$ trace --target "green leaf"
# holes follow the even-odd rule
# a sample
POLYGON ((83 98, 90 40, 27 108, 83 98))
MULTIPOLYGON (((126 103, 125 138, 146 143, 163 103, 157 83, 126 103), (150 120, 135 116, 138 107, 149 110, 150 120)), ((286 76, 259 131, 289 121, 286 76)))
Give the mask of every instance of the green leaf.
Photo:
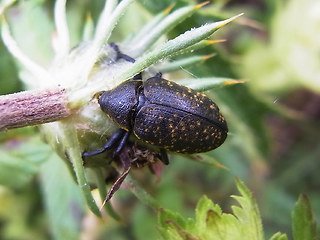
POLYGON ((64 163, 56 154, 52 154, 46 163, 41 167, 41 182, 44 201, 48 216, 49 216, 49 221, 51 233, 54 237, 54 239, 79 239, 79 235, 82 225, 82 218, 84 214, 85 202, 83 198, 79 187, 73 180, 69 172, 64 163))
POLYGON ((181 22, 190 16, 198 9, 201 7, 201 4, 193 6, 192 5, 181 8, 178 9, 173 12, 165 17, 165 18, 153 27, 146 35, 142 36, 141 37, 140 39, 136 40, 136 44, 132 45, 133 46, 133 50, 129 52, 131 56, 135 58, 135 57, 139 56, 148 49, 154 44, 155 44, 160 37, 168 32, 181 22))
POLYGON ((204 230, 205 229, 207 224, 203 219, 206 219, 208 215, 209 212, 212 212, 209 214, 210 216, 208 219, 208 223, 211 224, 213 219, 216 218, 220 218, 217 216, 221 216, 222 215, 222 211, 220 207, 212 202, 208 197, 204 196, 199 200, 199 201, 196 208, 196 228, 204 230))
POLYGON ((240 203, 240 207, 236 206, 232 206, 233 214, 223 213, 220 207, 205 196, 200 199, 196 208, 196 215, 195 219, 185 219, 177 213, 174 213, 168 210, 161 210, 159 216, 160 232, 164 239, 182 239, 223 240, 250 239, 255 240, 264 239, 259 211, 250 191, 246 187, 240 180, 236 180, 237 186, 242 196, 232 196, 240 203))
POLYGON ((185 231, 181 231, 186 227, 186 222, 180 214, 168 210, 162 209, 161 208, 158 220, 160 226, 158 229, 163 239, 185 239, 183 235, 184 235, 185 231))
POLYGON ((178 0, 180 1, 164 0, 160 1, 146 0, 138 0, 138 2, 142 4, 144 7, 145 8, 154 13, 155 14, 160 12, 158 11, 162 11, 173 3, 176 5, 177 5, 183 1, 178 0))
POLYGON ((0 238, 8 240, 9 239, 48 239, 47 224, 46 219, 43 210, 41 198, 41 194, 39 190, 39 187, 36 181, 32 181, 28 184, 25 184, 23 188, 22 188, 17 191, 4 187, 0 187, 0 209, 1 229, 0 238))
POLYGON ((240 192, 242 196, 231 196, 238 201, 241 207, 236 206, 232 206, 233 213, 241 224, 243 229, 246 233, 247 239, 264 239, 262 225, 259 210, 257 204, 248 188, 244 184, 243 182, 236 178, 237 187, 240 192))
POLYGON ((180 70, 184 68, 195 65, 199 63, 203 62, 209 58, 214 56, 214 54, 206 56, 198 56, 196 55, 191 57, 187 57, 173 61, 160 64, 157 66, 157 70, 163 73, 166 73, 175 71, 180 70))
POLYGON ((20 90, 21 89, 21 85, 18 79, 16 67, 12 58, 5 49, 3 45, 1 43, 0 46, 0 63, 1 81, 0 94, 2 95, 12 93, 20 90))
POLYGON ((212 77, 208 78, 194 78, 182 79, 176 82, 178 83, 189 87, 195 90, 202 91, 210 90, 210 89, 232 85, 242 83, 244 83, 244 81, 234 79, 230 78, 216 77, 212 77))
POLYGON ((288 240, 287 236, 285 235, 287 234, 282 234, 279 232, 275 234, 269 239, 272 240, 288 240))
POLYGON ((16 1, 17 0, 9 0, 5 1, 1 1, 0 6, 0 15, 2 15, 6 9, 16 1))
POLYGON ((31 180, 38 171, 40 167, 40 165, 46 161, 51 151, 50 147, 41 142, 40 137, 34 137, 27 140, 12 139, 11 141, 7 141, 0 149, 0 184, 8 187, 15 188, 21 188, 31 180))
POLYGON ((319 31, 320 14, 314 14, 307 15, 295 23, 297 24, 292 24, 300 13, 305 12, 312 12, 320 7, 320 1, 308 1, 298 0, 296 1, 271 1, 276 9, 275 13, 268 18, 270 22, 268 29, 269 36, 272 41, 266 42, 256 40, 247 42, 248 46, 248 50, 242 60, 241 74, 252 81, 250 84, 254 92, 273 94, 280 95, 299 88, 307 88, 311 91, 320 93, 319 73, 320 63, 318 56, 320 50, 319 39, 313 35, 319 31))
POLYGON ((168 41, 159 46, 155 49, 149 52, 141 57, 137 58, 135 63, 132 64, 130 68, 126 69, 126 71, 119 73, 119 77, 125 79, 132 76, 148 67, 153 64, 165 58, 171 57, 173 55, 182 50, 200 42, 201 41, 211 36, 215 32, 227 24, 231 22, 243 14, 238 14, 238 15, 222 21, 211 23, 206 24, 200 27, 189 30, 175 38, 168 41))
MULTIPOLYGON (((52 34, 54 27, 50 18, 50 14, 45 10, 45 7, 41 1, 18 1, 17 5, 20 10, 18 15, 14 17, 9 14, 6 16, 9 23, 12 34, 18 45, 26 56, 31 56, 32 60, 36 62, 41 62, 41 66, 47 64, 52 55, 51 40, 48 36, 52 34), (26 39, 26 32, 30 33, 26 39), (10 22, 13 21, 13 24, 10 22)), ((24 76, 22 80, 24 80, 24 76)))
MULTIPOLYGON (((174 6, 169 6, 169 7, 160 12, 156 15, 150 20, 132 37, 127 40, 126 40, 128 45, 134 46, 134 45, 139 43, 139 41, 149 34, 149 32, 155 28, 171 11, 173 7, 174 6)), ((132 23, 132 18, 130 18, 130 19, 132 23)), ((134 13, 136 16, 136 11, 134 13)))
POLYGON ((301 194, 298 200, 295 205, 294 209, 292 213, 292 225, 293 235, 295 240, 314 240, 319 239, 316 237, 319 237, 317 233, 317 225, 315 221, 313 216, 311 206, 308 197, 305 195, 301 194))

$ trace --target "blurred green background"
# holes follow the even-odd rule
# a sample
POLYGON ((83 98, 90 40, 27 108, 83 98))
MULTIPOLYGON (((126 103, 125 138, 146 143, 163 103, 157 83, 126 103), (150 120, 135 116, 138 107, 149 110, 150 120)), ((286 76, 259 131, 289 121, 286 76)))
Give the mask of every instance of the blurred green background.
MULTIPOLYGON (((245 84, 216 89, 206 93, 219 105, 228 122, 230 133, 224 145, 218 149, 208 154, 222 164, 226 169, 194 162, 181 155, 172 155, 170 165, 164 168, 160 181, 146 169, 134 170, 133 174, 145 189, 161 203, 164 208, 179 212, 184 216, 193 216, 196 203, 204 193, 226 211, 230 212, 230 205, 235 203, 229 196, 237 193, 234 180, 235 175, 243 180, 256 197, 261 214, 266 238, 278 231, 291 235, 290 213, 301 192, 309 196, 316 221, 320 222, 320 123, 320 2, 316 0, 216 0, 172 30, 169 37, 172 38, 189 29, 213 21, 227 18, 242 12, 243 17, 214 34, 214 39, 226 39, 228 41, 196 52, 205 55, 216 51, 218 55, 202 64, 187 68, 188 73, 197 77, 220 76, 246 80, 245 84)), ((120 224, 109 217, 102 221, 84 211, 84 202, 65 165, 42 140, 35 126, 0 133, 0 239, 78 239, 80 235, 84 239, 147 239, 159 239, 156 213, 136 199, 128 189, 119 189, 112 202, 125 223, 120 224)), ((45 66, 49 65, 52 54, 50 40, 53 29, 53 1, 18 1, 7 13, 8 21, 17 40, 28 55, 45 66)), ((152 15, 169 6, 171 1, 142 0, 132 6, 116 28, 113 38, 121 41, 128 32, 132 32, 152 15)), ((68 1, 67 8, 73 45, 79 43, 81 28, 89 11, 96 22, 105 1, 68 1)), ((23 85, 19 82, 18 67, 0 40, 0 94, 6 94, 23 90, 23 85)), ((177 8, 196 1, 176 1, 177 8)))

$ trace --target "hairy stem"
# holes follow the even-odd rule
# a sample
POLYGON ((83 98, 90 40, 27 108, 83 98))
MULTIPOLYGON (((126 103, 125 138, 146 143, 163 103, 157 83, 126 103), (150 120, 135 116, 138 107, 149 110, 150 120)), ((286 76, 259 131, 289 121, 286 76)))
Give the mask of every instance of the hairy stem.
POLYGON ((67 106, 68 101, 65 89, 51 89, 49 90, 39 90, 25 91, 17 93, 6 95, 0 96, 0 131, 10 129, 41 124, 55 121, 63 119, 69 116, 71 113, 70 109, 67 106))

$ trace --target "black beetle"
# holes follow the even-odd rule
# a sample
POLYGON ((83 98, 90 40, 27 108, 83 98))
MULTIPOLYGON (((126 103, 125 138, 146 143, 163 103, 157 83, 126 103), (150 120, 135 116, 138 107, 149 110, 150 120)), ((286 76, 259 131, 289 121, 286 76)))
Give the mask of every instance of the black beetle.
MULTIPOLYGON (((204 94, 162 78, 161 73, 142 82, 140 73, 133 78, 124 82, 113 89, 108 91, 101 92, 98 99, 101 108, 109 118, 119 125, 120 129, 116 131, 102 149, 91 152, 87 152, 83 153, 83 157, 92 156, 103 152, 111 148, 116 147, 115 154, 119 153, 125 144, 131 132, 139 139, 150 144, 155 145, 160 147, 164 164, 169 162, 163 149, 181 153, 196 153, 205 152, 219 147, 226 139, 228 130, 226 122, 219 110, 218 106, 204 94)), ((125 60, 133 62, 135 60, 122 53, 120 57, 126 56, 125 60)), ((120 53, 117 47, 113 46, 116 50, 120 53)))

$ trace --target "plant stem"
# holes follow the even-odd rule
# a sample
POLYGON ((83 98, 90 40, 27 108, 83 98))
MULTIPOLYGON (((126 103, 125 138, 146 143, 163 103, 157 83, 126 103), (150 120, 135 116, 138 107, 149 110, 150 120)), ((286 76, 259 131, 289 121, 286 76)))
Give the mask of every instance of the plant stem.
POLYGON ((77 135, 76 131, 72 123, 65 121, 64 123, 60 123, 60 128, 64 131, 63 136, 64 136, 61 142, 64 145, 66 154, 72 163, 73 165, 74 171, 76 174, 78 184, 90 210, 98 217, 102 217, 101 213, 91 192, 90 186, 86 178, 85 171, 83 165, 83 160, 81 156, 81 152, 77 135))
POLYGON ((10 129, 41 124, 55 121, 63 119, 69 116, 71 113, 70 109, 67 106, 68 101, 65 89, 52 89, 48 90, 37 90, 27 91, 6 95, 0 96, 0 131, 10 129))

